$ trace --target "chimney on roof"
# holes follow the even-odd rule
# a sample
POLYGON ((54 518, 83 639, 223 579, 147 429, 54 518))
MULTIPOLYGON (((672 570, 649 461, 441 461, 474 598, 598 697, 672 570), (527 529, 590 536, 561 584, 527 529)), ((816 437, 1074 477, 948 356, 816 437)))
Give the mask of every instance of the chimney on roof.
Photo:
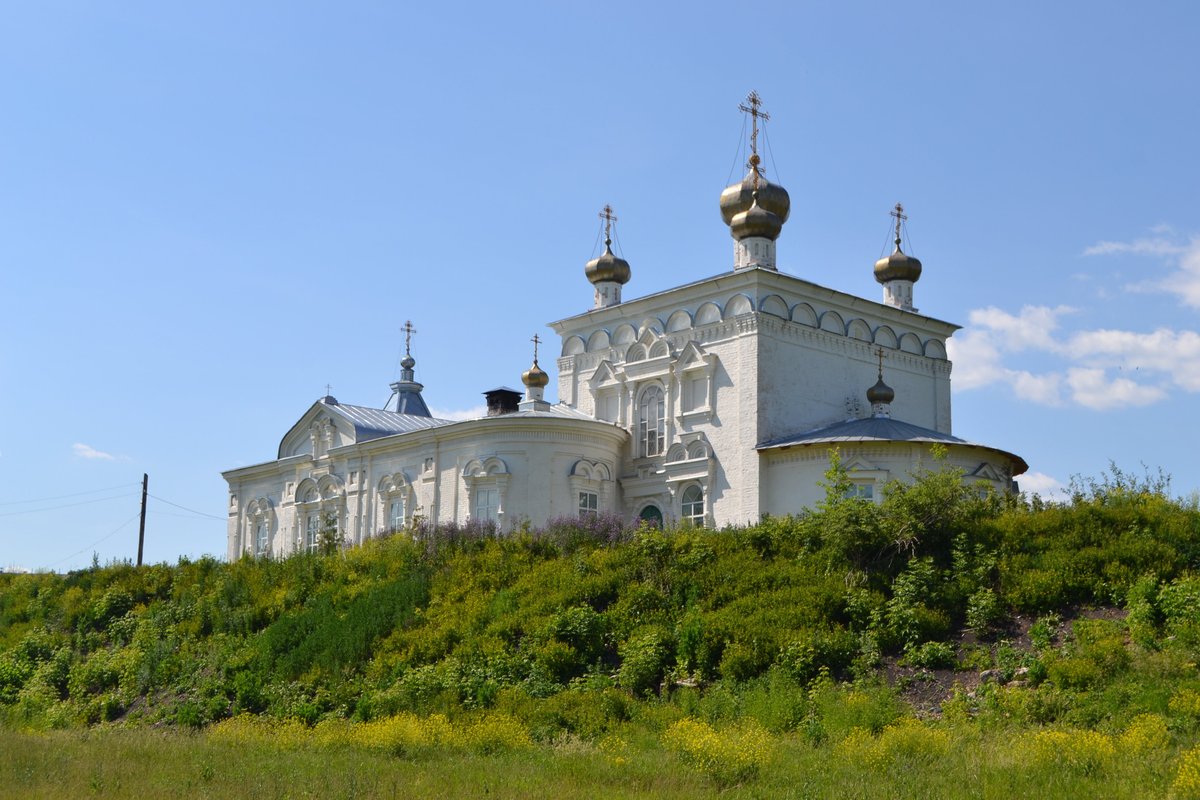
POLYGON ((499 387, 484 392, 487 404, 487 417, 498 416, 517 412, 522 393, 506 387, 499 387))

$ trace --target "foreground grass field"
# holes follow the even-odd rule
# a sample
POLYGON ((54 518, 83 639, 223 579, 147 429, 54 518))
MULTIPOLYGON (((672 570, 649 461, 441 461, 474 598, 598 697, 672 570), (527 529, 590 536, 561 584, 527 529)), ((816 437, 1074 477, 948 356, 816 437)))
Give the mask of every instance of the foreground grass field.
POLYGON ((317 742, 249 742, 206 733, 110 728, 66 732, 26 733, 0 730, 0 796, 19 798, 105 797, 114 798, 520 798, 859 798, 1131 798, 1194 797, 1195 783, 1179 782, 1179 749, 1164 742, 1138 745, 1117 736, 1105 742, 1079 733, 1040 743, 1034 738, 923 726, 867 745, 862 742, 813 745, 798 737, 773 737, 759 773, 742 783, 724 786, 695 762, 689 762, 654 738, 632 732, 618 743, 589 743, 573 740, 490 753, 435 750, 413 757, 399 757, 373 748, 317 742))

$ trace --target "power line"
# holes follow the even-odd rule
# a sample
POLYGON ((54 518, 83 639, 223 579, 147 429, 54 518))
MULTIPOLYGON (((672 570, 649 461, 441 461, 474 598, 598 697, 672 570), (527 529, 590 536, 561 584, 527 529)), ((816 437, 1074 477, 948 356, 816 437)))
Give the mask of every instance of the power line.
POLYGON ((152 494, 149 494, 150 497, 175 507, 192 513, 201 516, 220 521, 227 521, 226 517, 220 517, 191 509, 152 494))
POLYGON ((109 533, 94 542, 75 552, 57 561, 50 564, 49 567, 53 567, 79 555, 105 541, 115 535, 139 517, 140 513, 136 513, 109 533))
POLYGON ((62 495, 41 498, 22 500, 6 501, 0 502, 0 506, 5 506, 52 501, 91 494, 95 494, 125 488, 139 484, 135 483, 133 484, 127 483, 116 486, 100 489, 91 490, 62 495))
POLYGON ((7 517, 20 515, 40 513, 62 509, 86 505, 134 496, 137 493, 128 493, 124 494, 54 506, 0 513, 0 517, 7 517))

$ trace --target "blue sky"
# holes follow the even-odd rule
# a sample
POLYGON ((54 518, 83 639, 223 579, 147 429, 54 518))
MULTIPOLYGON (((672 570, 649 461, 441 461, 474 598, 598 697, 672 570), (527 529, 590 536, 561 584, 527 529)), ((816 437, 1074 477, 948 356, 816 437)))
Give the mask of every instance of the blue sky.
POLYGON ((1194 404, 1200 399, 1200 158, 1197 144, 1200 6, 1190 3, 936 3, 583 4, 213 3, 8 3, 0 30, 0 426, 0 566, 65 569, 136 555, 138 482, 150 473, 147 561, 225 552, 223 469, 271 459, 283 434, 327 385, 342 402, 382 406, 397 375, 405 318, 419 329, 412 345, 429 404, 444 414, 478 407, 483 389, 519 381, 535 331, 591 306, 583 265, 594 253, 600 206, 616 207, 621 248, 633 269, 630 298, 729 270, 732 250, 716 202, 738 159, 742 98, 755 88, 770 110, 768 172, 790 190, 794 211, 778 243, 781 270, 877 300, 871 268, 888 238, 889 210, 899 199, 909 212, 910 248, 926 266, 915 296, 921 312, 965 325, 953 340, 955 434, 1020 453, 1032 467, 1026 485, 1049 492, 1075 474, 1163 468, 1180 496, 1200 489, 1194 404))

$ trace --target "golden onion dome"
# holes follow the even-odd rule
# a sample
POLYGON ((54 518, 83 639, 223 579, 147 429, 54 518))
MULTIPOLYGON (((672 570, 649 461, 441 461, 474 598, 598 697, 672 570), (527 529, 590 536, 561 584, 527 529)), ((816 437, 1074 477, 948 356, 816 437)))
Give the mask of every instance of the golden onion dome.
MULTIPOLYGON (((720 194, 720 207, 722 218, 727 225, 731 225, 736 215, 749 210, 753 202, 753 194, 755 190, 755 172, 757 168, 757 155, 751 157, 751 166, 743 180, 728 187, 720 194)), ((759 205, 777 216, 782 224, 787 221, 790 211, 790 196, 782 186, 769 182, 759 173, 757 184, 759 205)))
POLYGON ((605 252, 600 256, 587 262, 585 269, 585 274, 588 280, 594 284, 601 282, 615 282, 623 285, 629 281, 631 276, 631 268, 627 261, 615 255, 611 249, 611 240, 605 239, 605 252))
POLYGON ((752 194, 752 202, 748 209, 735 215, 730 222, 731 233, 736 240, 740 241, 752 237, 761 237, 774 240, 780 235, 783 221, 777 214, 765 208, 760 204, 758 191, 752 194))
POLYGON ((868 389, 866 395, 869 403, 873 405, 878 404, 889 404, 894 400, 895 394, 894 390, 884 382, 881 375, 875 385, 868 389))
POLYGON ((916 282, 921 275, 922 267, 921 261, 902 252, 898 239, 895 251, 887 257, 879 259, 874 265, 874 275, 877 282, 882 283, 897 280, 916 282))
POLYGON ((549 384, 549 375, 543 370, 539 366, 536 361, 531 367, 522 374, 522 382, 526 387, 535 388, 533 387, 543 388, 549 384))

